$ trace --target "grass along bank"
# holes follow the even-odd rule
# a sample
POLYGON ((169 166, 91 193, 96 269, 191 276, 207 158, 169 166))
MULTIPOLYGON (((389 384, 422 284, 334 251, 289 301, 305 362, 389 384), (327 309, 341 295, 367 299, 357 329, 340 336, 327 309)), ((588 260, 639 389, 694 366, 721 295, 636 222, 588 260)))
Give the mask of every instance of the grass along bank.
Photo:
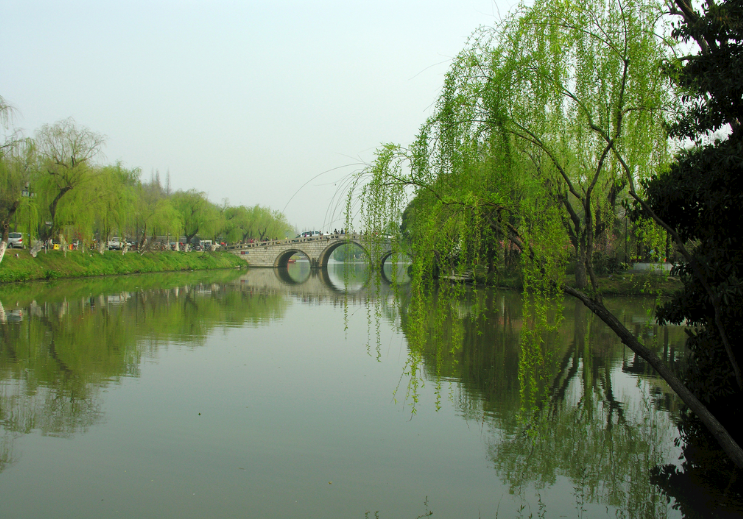
POLYGON ((0 265, 0 283, 36 280, 160 272, 220 269, 242 267, 246 266, 246 262, 237 256, 228 252, 178 252, 170 251, 138 253, 133 251, 123 255, 120 251, 106 251, 102 254, 96 251, 57 251, 39 252, 36 258, 32 257, 27 249, 9 249, 0 265))
MULTIPOLYGON (((622 272, 609 275, 597 276, 600 294, 607 296, 655 296, 659 295, 668 296, 682 288, 682 283, 678 277, 673 277, 667 273, 646 272, 622 272)), ((492 286, 513 290, 523 290, 523 283, 520 275, 509 275, 485 280, 479 280, 479 285, 492 286)), ((575 287, 575 276, 567 273, 562 280, 568 286, 575 287)))

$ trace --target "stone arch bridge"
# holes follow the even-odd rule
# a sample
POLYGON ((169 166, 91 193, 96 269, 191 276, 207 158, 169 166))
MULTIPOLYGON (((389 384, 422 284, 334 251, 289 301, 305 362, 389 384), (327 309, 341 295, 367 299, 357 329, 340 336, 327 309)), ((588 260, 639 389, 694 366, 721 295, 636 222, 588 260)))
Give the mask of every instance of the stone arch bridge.
MULTIPOLYGON (((334 250, 342 245, 350 243, 356 244, 368 255, 370 245, 363 235, 357 234, 334 234, 330 235, 280 240, 274 240, 237 246, 229 250, 235 254, 245 259, 250 267, 286 267, 291 257, 297 253, 304 254, 309 260, 312 268, 325 268, 334 250)), ((381 248, 380 266, 392 255, 391 240, 381 241, 381 248)))

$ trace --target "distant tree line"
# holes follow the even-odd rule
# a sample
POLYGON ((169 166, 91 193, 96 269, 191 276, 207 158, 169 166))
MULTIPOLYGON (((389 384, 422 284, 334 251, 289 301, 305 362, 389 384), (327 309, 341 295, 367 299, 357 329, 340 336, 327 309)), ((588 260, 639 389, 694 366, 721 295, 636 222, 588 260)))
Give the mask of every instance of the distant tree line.
POLYGON ((69 243, 78 242, 88 247, 96 244, 102 248, 112 236, 126 237, 136 242, 141 249, 167 238, 177 242, 184 236, 187 243, 196 237, 217 241, 234 242, 285 237, 294 231, 282 212, 261 206, 230 206, 226 201, 220 205, 209 200, 206 194, 195 189, 171 191, 169 171, 163 183, 159 172, 154 172, 149 180, 143 178, 140 168, 127 168, 120 162, 104 165, 94 162, 105 141, 104 136, 78 124, 71 118, 40 127, 33 138, 25 137, 12 127, 13 107, 0 96, 0 126, 6 131, 0 143, 0 231, 2 238, 0 261, 7 245, 9 231, 24 233, 24 244, 31 244, 32 240, 57 240, 69 243))

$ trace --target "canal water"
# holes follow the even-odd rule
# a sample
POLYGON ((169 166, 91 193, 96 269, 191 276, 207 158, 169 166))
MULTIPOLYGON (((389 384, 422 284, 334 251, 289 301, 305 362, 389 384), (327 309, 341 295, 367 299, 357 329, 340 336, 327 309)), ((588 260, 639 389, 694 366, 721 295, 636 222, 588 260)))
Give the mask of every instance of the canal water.
MULTIPOLYGON (((577 517, 735 517, 741 509, 735 498, 719 496, 699 481, 691 504, 663 476, 682 472, 682 444, 675 444, 681 406, 665 384, 582 307, 565 300, 559 329, 550 336, 536 383, 519 338, 523 324, 519 293, 479 290, 447 309, 453 333, 413 343, 406 289, 370 285, 361 265, 332 264, 327 271, 312 271, 300 260, 283 271, 270 269, 134 276, 1 286, 0 291, 0 517, 139 517, 414 518, 577 517)), ((653 299, 623 298, 607 302, 620 319, 672 364, 683 358, 684 330, 658 327, 652 322, 653 299)))

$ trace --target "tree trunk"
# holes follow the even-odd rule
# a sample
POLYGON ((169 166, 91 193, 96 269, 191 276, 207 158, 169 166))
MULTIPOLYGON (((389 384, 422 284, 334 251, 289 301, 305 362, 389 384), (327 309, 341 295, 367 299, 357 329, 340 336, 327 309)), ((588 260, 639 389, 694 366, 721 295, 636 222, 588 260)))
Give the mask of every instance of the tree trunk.
POLYGON ((56 209, 59 201, 69 190, 73 189, 69 186, 65 186, 65 187, 61 189, 51 203, 49 207, 52 223, 52 228, 50 232, 49 236, 53 236, 56 230, 56 219, 55 221, 56 209))
POLYGON ((19 201, 15 201, 9 208, 7 213, 4 218, 0 223, 0 264, 7 249, 9 236, 9 225, 10 221, 18 208, 20 203, 19 201))
POLYGON ((584 247, 580 247, 576 249, 575 279, 576 288, 581 290, 586 288, 588 284, 586 264, 586 252, 584 247))
POLYGON ((743 469, 743 450, 711 412, 704 405, 675 375, 667 365, 656 355, 642 344, 603 304, 564 284, 562 288, 564 292, 578 299, 605 323, 609 326, 625 345, 649 363, 662 378, 668 383, 671 388, 701 421, 715 438, 723 450, 739 469, 743 469))

